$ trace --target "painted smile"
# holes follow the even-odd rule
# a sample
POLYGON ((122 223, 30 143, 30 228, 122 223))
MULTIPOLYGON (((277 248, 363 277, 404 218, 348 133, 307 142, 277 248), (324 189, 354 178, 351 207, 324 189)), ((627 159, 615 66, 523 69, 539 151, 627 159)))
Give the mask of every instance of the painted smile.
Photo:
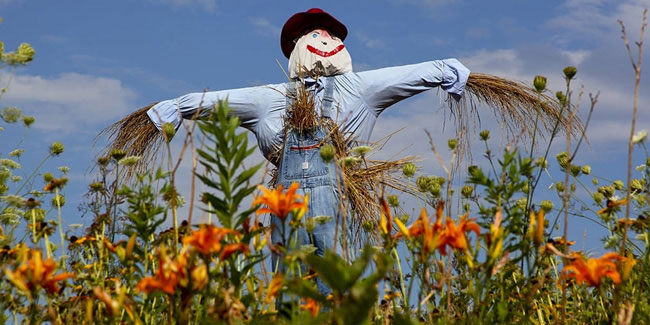
POLYGON ((310 52, 323 57, 329 57, 336 54, 345 48, 343 44, 341 44, 331 51, 327 52, 317 49, 311 45, 307 45, 307 48, 310 52))

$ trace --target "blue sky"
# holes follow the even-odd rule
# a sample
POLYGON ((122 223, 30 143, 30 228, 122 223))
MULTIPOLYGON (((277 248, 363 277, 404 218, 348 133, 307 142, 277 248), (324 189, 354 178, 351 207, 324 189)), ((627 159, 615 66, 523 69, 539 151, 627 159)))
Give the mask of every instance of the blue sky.
MULTIPOLYGON (((349 35, 345 41, 356 71, 455 57, 474 72, 488 73, 528 82, 537 74, 548 76, 550 89, 563 90, 562 67, 575 64, 579 70, 574 86, 584 85, 585 94, 601 92, 588 134, 590 143, 582 147, 577 163, 590 162, 595 174, 615 179, 624 179, 627 141, 632 107, 633 73, 620 36, 619 18, 627 24, 630 40, 637 41, 642 8, 650 6, 650 0, 486 1, 398 0, 305 2, 190 0, 65 1, 0 0, 0 38, 10 50, 25 42, 32 44, 37 53, 33 64, 16 70, 8 92, 0 101, 1 106, 17 106, 38 118, 23 146, 29 153, 23 160, 24 169, 29 172, 54 140, 66 144, 65 155, 52 160, 48 170, 64 165, 71 167, 71 185, 67 188, 66 223, 90 223, 89 218, 81 219, 76 208, 92 177, 87 170, 94 156, 92 145, 94 137, 101 129, 134 110, 149 103, 207 89, 219 90, 286 81, 276 59, 284 68, 287 63, 279 47, 279 34, 284 21, 294 13, 320 5, 348 27, 349 35)), ((454 132, 450 122, 443 130, 444 106, 436 91, 430 91, 394 106, 378 121, 374 138, 405 128, 395 135, 381 156, 418 154, 423 173, 443 173, 425 140, 423 129, 430 129, 441 149, 454 132)), ((647 72, 643 72, 637 129, 650 129, 650 113, 646 107, 648 97, 647 72)), ((19 127, 9 126, 0 135, 0 154, 5 157, 23 135, 19 127)), ((498 124, 486 109, 479 129, 492 128, 495 148, 503 147, 506 141, 498 136, 498 124)), ((574 239, 581 240, 584 230, 594 228, 591 224, 578 220, 571 222, 574 239)), ((181 192, 189 194, 189 180, 181 184, 181 192)), ((189 179, 189 164, 184 164, 180 172, 189 179)), ((553 155, 565 145, 559 140, 553 155)), ((635 164, 644 160, 639 150, 635 164)), ((181 141, 177 138, 173 146, 177 151, 181 141)), ((2 71, 2 83, 6 82, 8 74, 2 71)), ((553 180, 546 179, 541 182, 547 187, 553 180)), ((477 148, 475 160, 481 159, 477 148)))

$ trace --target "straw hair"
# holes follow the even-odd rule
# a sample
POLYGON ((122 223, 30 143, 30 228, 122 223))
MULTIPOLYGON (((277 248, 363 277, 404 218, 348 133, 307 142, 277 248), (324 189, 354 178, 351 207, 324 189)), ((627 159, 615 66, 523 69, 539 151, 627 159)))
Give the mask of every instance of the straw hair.
POLYGON ((123 150, 127 156, 137 156, 142 157, 133 167, 125 171, 125 176, 130 177, 135 172, 143 172, 151 166, 155 164, 157 154, 164 142, 164 134, 155 127, 146 112, 157 103, 154 103, 147 106, 143 107, 104 129, 97 135, 96 142, 99 138, 106 137, 108 144, 99 154, 101 156, 108 156, 114 150, 123 150))
MULTIPOLYGON (((568 109, 563 111, 557 101, 543 93, 539 93, 529 86, 523 83, 491 75, 478 73, 471 73, 466 84, 464 96, 457 100, 449 95, 448 102, 451 111, 454 117, 459 134, 460 148, 464 149, 468 148, 468 137, 471 132, 470 123, 480 121, 477 105, 484 105, 489 107, 497 118, 501 120, 504 129, 508 136, 532 136, 536 120, 539 130, 537 134, 543 137, 546 134, 550 134, 558 121, 558 130, 565 133, 568 129, 568 109)), ((572 136, 582 135, 583 129, 582 124, 578 118, 574 116, 571 121, 572 125, 572 136)))

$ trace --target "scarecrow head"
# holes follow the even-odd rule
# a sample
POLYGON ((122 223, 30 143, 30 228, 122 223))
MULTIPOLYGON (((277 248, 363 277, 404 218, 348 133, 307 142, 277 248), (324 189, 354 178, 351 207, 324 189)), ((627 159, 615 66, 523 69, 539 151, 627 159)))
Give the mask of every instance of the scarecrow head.
POLYGON ((318 8, 313 8, 303 12, 297 13, 290 17, 284 25, 281 34, 281 45, 283 53, 289 60, 288 70, 291 79, 322 76, 332 76, 352 71, 351 58, 344 45, 343 41, 347 35, 347 28, 331 15, 318 8))

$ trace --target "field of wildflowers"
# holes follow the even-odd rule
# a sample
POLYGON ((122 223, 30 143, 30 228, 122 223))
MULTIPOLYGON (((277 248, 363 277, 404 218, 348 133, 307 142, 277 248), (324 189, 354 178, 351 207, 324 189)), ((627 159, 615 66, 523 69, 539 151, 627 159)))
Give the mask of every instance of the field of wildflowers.
MULTIPOLYGON (((174 162, 170 155, 167 167, 130 176, 129 170, 139 159, 115 150, 97 159, 97 179, 89 185, 84 207, 94 216, 81 237, 65 235, 66 222, 61 216, 68 170, 63 168, 54 173, 41 171, 42 163, 26 177, 20 177, 22 149, 4 152, 9 145, 0 145, 0 321, 7 322, 179 324, 192 323, 329 323, 340 324, 523 323, 640 324, 650 322, 650 158, 634 172, 625 182, 593 178, 590 184, 591 167, 574 162, 583 137, 566 136, 567 149, 551 158, 548 142, 542 156, 534 156, 535 149, 514 145, 497 155, 489 149, 489 130, 480 132, 487 162, 484 167, 470 166, 463 171, 454 156, 457 140, 451 139, 446 143, 453 156, 450 163, 439 162, 447 172, 445 176, 417 175, 416 165, 405 164, 402 176, 420 193, 421 205, 416 215, 405 214, 398 195, 378 195, 382 213, 362 226, 370 239, 349 256, 327 251, 323 257, 315 256, 313 247, 270 242, 271 229, 259 221, 262 214, 272 213, 284 220, 282 230, 292 236, 302 227, 309 233, 327 216, 306 218, 309 198, 296 194, 297 185, 269 190, 253 181, 262 164, 241 169, 242 161, 254 151, 224 102, 197 124, 206 141, 198 149, 190 149, 206 172, 194 175, 208 189, 197 203, 210 215, 206 223, 192 222, 192 215, 180 215, 177 208, 186 203, 176 188, 174 162), (607 253, 595 257, 572 248, 575 238, 568 237, 567 219, 575 214, 591 218, 608 232, 603 241, 607 253), (537 200, 538 184, 550 164, 558 164, 564 180, 553 184, 553 200, 537 200), (270 255, 277 255, 287 267, 273 273, 270 255), (325 296, 315 288, 316 277, 329 286, 333 292, 325 296), (459 173, 465 184, 454 184, 459 173), (252 206, 241 204, 252 196, 252 206)), ((2 68, 29 64, 35 52, 26 42, 10 53, 0 46, 2 68)), ((570 66, 563 70, 567 89, 555 94, 560 106, 575 115, 577 107, 570 84, 578 70, 570 66)), ((23 123, 26 129, 36 120, 15 108, 4 108, 0 116, 5 123, 23 123)), ((633 123, 629 146, 645 150, 646 133, 635 132, 633 123)), ((64 154, 64 144, 53 142, 45 159, 64 154)), ((545 77, 537 76, 532 84, 539 93, 547 92, 545 77)), ((164 128, 168 140, 174 135, 174 128, 164 128)), ((640 72, 640 57, 633 65, 638 77, 640 72)), ((597 96, 592 96, 590 111, 596 106, 597 96)))

